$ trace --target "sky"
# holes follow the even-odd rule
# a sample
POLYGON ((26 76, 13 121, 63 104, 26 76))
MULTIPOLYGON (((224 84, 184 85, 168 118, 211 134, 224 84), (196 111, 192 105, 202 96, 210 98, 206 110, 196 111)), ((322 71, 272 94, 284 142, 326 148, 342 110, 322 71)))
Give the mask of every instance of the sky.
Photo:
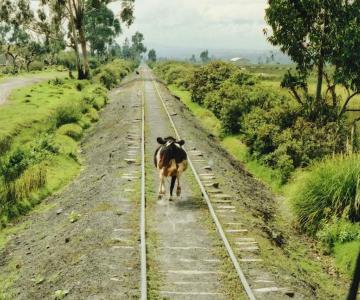
MULTIPOLYGON (((125 36, 131 36, 135 31, 139 31, 143 33, 145 38, 145 43, 148 47, 157 48, 168 48, 217 49, 268 50, 273 48, 266 40, 262 30, 266 27, 264 19, 266 3, 266 0, 135 0, 135 22, 129 29, 123 26, 123 32, 122 39, 125 36)), ((119 11, 119 3, 109 4, 115 11, 119 11)))

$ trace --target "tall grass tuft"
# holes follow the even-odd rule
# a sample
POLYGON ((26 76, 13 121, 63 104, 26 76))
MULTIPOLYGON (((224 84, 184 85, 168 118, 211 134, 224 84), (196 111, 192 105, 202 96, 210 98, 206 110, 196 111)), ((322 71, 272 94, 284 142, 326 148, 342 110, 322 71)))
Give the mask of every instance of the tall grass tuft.
POLYGON ((295 188, 292 193, 292 199, 293 207, 301 228, 314 235, 323 222, 327 222, 334 217, 340 217, 355 222, 360 220, 360 154, 348 156, 338 156, 326 159, 313 165, 310 170, 301 181, 297 183, 295 188))

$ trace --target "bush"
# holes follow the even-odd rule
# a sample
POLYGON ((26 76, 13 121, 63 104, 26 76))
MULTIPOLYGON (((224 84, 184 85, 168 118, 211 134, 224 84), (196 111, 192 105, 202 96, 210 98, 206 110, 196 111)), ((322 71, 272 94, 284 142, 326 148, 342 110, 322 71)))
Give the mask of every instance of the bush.
POLYGON ((82 127, 77 124, 65 124, 58 128, 57 133, 61 134, 66 135, 76 140, 78 140, 82 137, 82 133, 83 133, 82 127))
POLYGON ((340 218, 333 217, 330 221, 324 223, 321 228, 316 235, 321 242, 325 245, 330 253, 335 245, 335 244, 339 243, 341 244, 357 240, 360 241, 360 224, 351 223, 350 221, 340 218))
POLYGON ((74 52, 75 51, 62 51, 57 55, 56 60, 57 58, 57 64, 61 65, 68 69, 72 69, 72 70, 76 68, 76 56, 74 52))
POLYGON ((60 127, 62 125, 70 123, 74 123, 78 122, 81 118, 81 113, 82 107, 78 104, 69 104, 58 108, 55 112, 55 116, 54 117, 56 127, 60 127))
POLYGON ((96 109, 92 108, 90 108, 86 115, 90 118, 91 122, 97 122, 99 119, 99 115, 96 109))
POLYGON ((93 71, 94 79, 104 85, 108 89, 110 89, 117 85, 121 79, 122 79, 127 75, 135 68, 135 63, 120 59, 116 59, 111 62, 93 71))
POLYGON ((39 71, 43 70, 44 66, 44 63, 40 61, 35 61, 31 63, 29 67, 29 71, 39 71))
POLYGON ((222 83, 226 80, 230 78, 237 68, 233 64, 217 61, 216 62, 212 62, 199 68, 194 71, 189 88, 191 93, 192 101, 197 103, 202 104, 205 98, 207 93, 211 92, 219 88, 222 83))
POLYGON ((293 207, 301 228, 314 235, 324 222, 328 222, 334 217, 340 217, 353 222, 360 220, 360 155, 353 155, 351 156, 339 156, 327 159, 313 165, 304 180, 298 182, 295 190, 292 195, 292 201, 293 207))
POLYGON ((3 159, 0 166, 0 170, 1 174, 6 182, 8 182, 16 180, 26 169, 31 163, 34 159, 34 155, 28 149, 27 151, 23 149, 17 148, 16 150, 9 154, 7 158, 3 159))
POLYGON ((56 77, 55 79, 52 79, 48 81, 50 85, 51 84, 55 86, 63 85, 64 84, 64 80, 56 77))

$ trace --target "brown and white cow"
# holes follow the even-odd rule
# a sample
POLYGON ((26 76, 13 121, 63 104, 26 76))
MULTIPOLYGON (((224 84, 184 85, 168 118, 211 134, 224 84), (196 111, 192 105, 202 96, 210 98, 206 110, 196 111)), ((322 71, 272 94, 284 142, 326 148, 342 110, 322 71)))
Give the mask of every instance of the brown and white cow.
POLYGON ((166 177, 171 177, 170 192, 170 200, 172 196, 175 184, 175 180, 177 182, 176 196, 180 196, 181 192, 180 181, 180 177, 183 172, 187 169, 187 155, 185 151, 182 147, 185 143, 184 139, 179 141, 172 137, 168 137, 164 138, 158 137, 157 141, 160 145, 156 150, 154 156, 154 162, 155 166, 159 172, 160 181, 159 192, 159 199, 165 194, 165 181, 164 183, 166 177))

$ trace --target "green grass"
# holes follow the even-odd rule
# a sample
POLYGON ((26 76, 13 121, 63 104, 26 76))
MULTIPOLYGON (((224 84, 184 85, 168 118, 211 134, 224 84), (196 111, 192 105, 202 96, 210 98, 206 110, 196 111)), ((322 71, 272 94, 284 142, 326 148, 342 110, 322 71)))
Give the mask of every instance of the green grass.
POLYGON ((291 196, 294 211, 302 228, 310 233, 315 233, 323 222, 329 221, 333 216, 342 217, 348 219, 355 219, 359 217, 360 213, 360 191, 359 187, 360 179, 360 156, 355 154, 351 156, 338 156, 326 159, 313 165, 302 179, 294 181, 295 187, 291 196))
POLYGON ((334 254, 337 267, 345 273, 351 276, 353 275, 355 268, 356 261, 358 254, 360 250, 360 240, 356 240, 358 241, 353 241, 348 243, 335 245, 334 250, 334 254))
POLYGON ((282 189, 281 175, 279 170, 275 170, 268 167, 263 164, 257 160, 251 158, 251 156, 249 155, 247 146, 243 143, 241 141, 239 136, 227 136, 221 141, 221 145, 235 158, 243 163, 248 171, 254 175, 258 179, 262 181, 271 188, 274 192, 281 193, 282 189))

